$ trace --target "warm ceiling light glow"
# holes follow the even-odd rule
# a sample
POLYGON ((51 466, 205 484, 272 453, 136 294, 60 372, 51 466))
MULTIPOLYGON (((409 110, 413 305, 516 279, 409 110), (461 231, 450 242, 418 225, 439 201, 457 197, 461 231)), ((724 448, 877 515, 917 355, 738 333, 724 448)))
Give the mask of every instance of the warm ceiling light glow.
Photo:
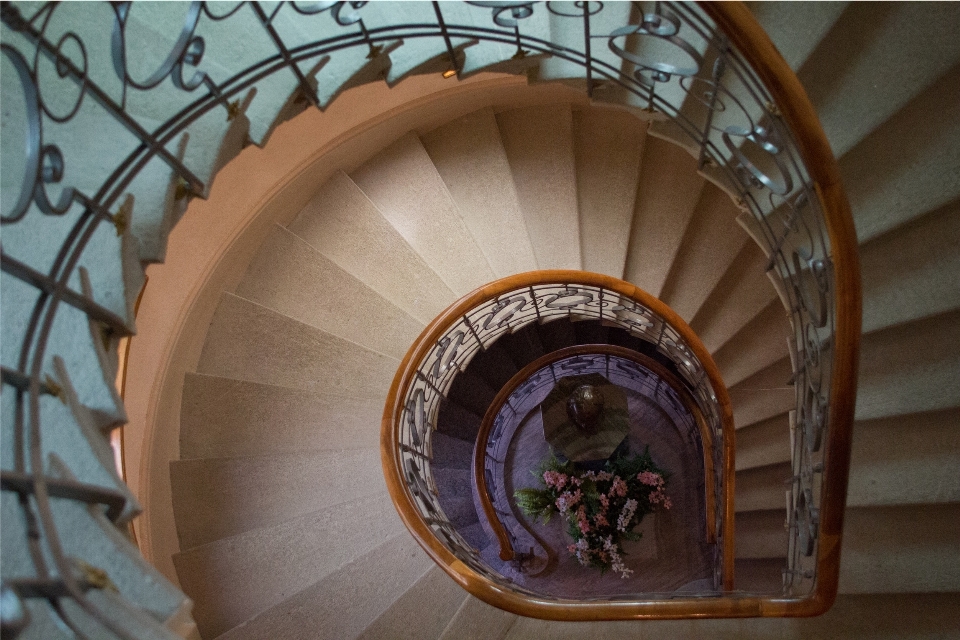
POLYGON ((447 78, 453 77, 457 73, 456 69, 450 69, 442 73, 442 77, 446 79, 447 78))

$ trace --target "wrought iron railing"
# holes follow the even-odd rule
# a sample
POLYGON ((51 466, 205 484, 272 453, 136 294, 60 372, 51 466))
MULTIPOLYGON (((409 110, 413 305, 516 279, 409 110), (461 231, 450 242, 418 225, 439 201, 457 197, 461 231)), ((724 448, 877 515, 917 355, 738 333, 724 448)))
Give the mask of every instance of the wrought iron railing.
MULTIPOLYGON (((248 143, 264 144, 276 125, 312 105, 324 108, 345 88, 384 78, 391 84, 412 73, 506 71, 574 83, 597 100, 621 103, 656 121, 651 131, 692 149, 705 174, 743 202, 792 320, 797 398, 792 550, 787 592, 798 597, 773 607, 751 603, 726 616, 822 612, 835 595, 856 379, 860 310, 859 275, 852 221, 828 144, 800 84, 743 6, 731 3, 482 2, 462 3, 318 2, 260 3, 4 3, 0 9, 0 57, 4 107, 2 145, 3 311, 4 471, 13 472, 3 491, 21 496, 18 516, 34 524, 21 546, 4 552, 32 558, 34 576, 3 575, 23 599, 50 592, 67 594, 89 615, 121 638, 133 637, 119 615, 111 618, 88 597, 93 583, 75 577, 49 503, 58 482, 44 464, 59 434, 74 429, 89 434, 89 460, 103 458, 97 433, 122 423, 126 417, 111 382, 118 339, 134 332, 132 306, 143 276, 140 264, 162 260, 167 234, 193 197, 205 197, 216 172, 248 143), (29 576, 51 586, 45 591, 15 585, 29 576), (51 566, 36 553, 46 548, 51 566)), ((84 502, 98 502, 98 492, 84 492, 87 484, 125 496, 115 523, 121 524, 137 513, 136 501, 113 471, 95 470, 70 492, 84 502)))
MULTIPOLYGON (((388 484, 403 520, 437 562, 469 589, 473 578, 482 576, 484 587, 474 593, 486 599, 492 596, 491 589, 543 605, 562 607, 569 601, 522 589, 493 569, 468 542, 461 538, 441 508, 431 476, 432 434, 436 429, 440 409, 456 376, 467 368, 475 355, 491 347, 499 338, 535 323, 546 323, 562 319, 600 322, 623 329, 644 341, 677 371, 676 379, 695 408, 706 447, 704 458, 712 477, 708 514, 718 551, 714 568, 717 581, 731 588, 733 561, 733 498, 734 440, 729 398, 711 356, 682 319, 660 301, 629 284, 611 277, 577 271, 539 271, 509 277, 486 286, 456 302, 427 327, 408 353, 393 383, 385 411, 381 447, 388 484)), ((508 383, 493 402, 477 437, 474 472, 477 483, 485 481, 486 444, 497 412, 515 387, 508 383)), ((509 533, 502 525, 489 495, 481 489, 479 495, 486 520, 499 540, 502 560, 514 558, 509 533)), ((634 599, 651 601, 678 598, 677 594, 643 593, 634 599)), ((496 602, 516 611, 517 601, 496 602)), ((523 370, 514 379, 534 372, 523 370)))

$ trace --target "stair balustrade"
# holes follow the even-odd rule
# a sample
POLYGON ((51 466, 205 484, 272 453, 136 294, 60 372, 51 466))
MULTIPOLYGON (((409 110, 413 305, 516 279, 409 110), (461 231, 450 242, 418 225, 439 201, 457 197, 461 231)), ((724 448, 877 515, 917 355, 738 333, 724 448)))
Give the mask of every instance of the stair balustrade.
MULTIPOLYGON (((746 9, 740 4, 471 2, 465 3, 238 3, 230 7, 193 3, 4 3, 0 11, 4 98, 2 252, 3 330, 4 470, 13 472, 3 491, 31 498, 9 503, 9 516, 29 522, 29 535, 4 551, 5 557, 31 558, 20 568, 4 561, 4 580, 21 599, 39 596, 21 580, 41 580, 80 605, 70 625, 102 624, 121 639, 183 619, 177 605, 145 617, 124 615, 150 608, 129 594, 107 599, 70 564, 50 497, 76 472, 77 482, 124 494, 125 506, 109 512, 114 524, 124 525, 140 509, 109 461, 105 433, 123 423, 126 416, 113 384, 119 340, 134 333, 133 305, 143 280, 143 265, 163 260, 167 235, 192 198, 207 197, 214 175, 248 143, 264 145, 276 126, 310 106, 325 108, 343 89, 384 78, 390 85, 413 73, 442 73, 463 77, 481 71, 525 73, 535 81, 561 81, 580 87, 595 101, 618 104, 651 121, 650 131, 692 151, 704 175, 739 200, 745 225, 770 258, 767 266, 793 323, 790 341, 797 395, 794 447, 795 480, 790 492, 791 542, 785 598, 663 609, 618 607, 581 614, 584 618, 701 615, 806 615, 825 611, 835 595, 854 406, 860 322, 860 287, 855 232, 835 160, 800 83, 746 9), (57 477, 47 461, 60 457, 66 470, 57 477), (66 433, 81 433, 87 444, 76 444, 66 433)), ((432 493, 421 425, 409 431, 404 469, 426 514, 432 493)), ((442 394, 446 378, 482 328, 465 326, 464 343, 446 345, 431 385, 417 377, 424 394, 442 394)), ((77 485, 70 493, 84 503, 100 499, 77 485)))

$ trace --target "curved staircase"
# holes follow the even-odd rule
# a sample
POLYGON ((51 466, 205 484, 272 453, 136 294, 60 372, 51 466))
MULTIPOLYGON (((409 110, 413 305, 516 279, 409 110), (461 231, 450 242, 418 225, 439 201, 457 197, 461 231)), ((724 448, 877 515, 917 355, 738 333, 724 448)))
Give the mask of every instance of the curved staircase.
MULTIPOLYGON (((924 161, 906 162, 902 150, 928 128, 957 141, 957 108, 940 97, 955 94, 960 68, 941 66, 916 75, 909 95, 878 95, 853 125, 845 124, 859 84, 844 88, 834 78, 883 72, 885 61, 866 45, 839 60, 834 54, 866 18, 878 22, 881 7, 820 7, 809 33, 790 33, 798 7, 757 6, 758 15, 776 39, 814 97, 837 144, 862 240, 866 309, 858 418, 841 573, 841 596, 833 612, 821 619, 624 623, 561 623, 519 618, 470 598, 425 557, 398 522, 377 476, 377 413, 399 360, 422 327, 455 298, 495 278, 535 268, 577 268, 621 277, 660 297, 684 317, 712 351, 733 397, 737 432, 737 587, 748 591, 779 591, 786 547, 784 491, 789 476, 789 410, 793 403, 784 308, 764 273, 766 257, 735 222, 740 211, 726 194, 698 174, 695 159, 629 114, 612 109, 556 104, 502 111, 483 109, 420 135, 408 134, 348 174, 335 174, 289 226, 274 228, 234 293, 225 293, 209 330, 199 366, 185 381, 180 460, 170 468, 182 551, 175 559, 183 589, 196 601, 195 615, 204 637, 407 637, 498 638, 662 632, 689 638, 706 634, 817 634, 835 628, 945 630, 960 582, 956 571, 960 486, 952 475, 960 445, 950 426, 959 408, 960 338, 956 280, 958 254, 955 173, 930 193, 927 166, 957 167, 956 149, 932 137, 924 161), (919 451, 899 445, 905 436, 919 451)), ((463 402, 449 404, 469 433, 500 384, 469 373, 463 402)))
MULTIPOLYGON (((822 618, 569 623, 518 617, 469 597, 426 557, 399 521, 382 480, 378 434, 386 391, 403 355, 427 322, 459 297, 490 280, 534 269, 582 269, 622 278, 661 298, 687 320, 713 354, 732 396, 737 430, 737 589, 778 593, 786 546, 784 483, 790 476, 789 409, 794 406, 785 309, 764 271, 768 260, 737 221, 742 211, 698 169, 666 123, 647 124, 612 106, 558 103, 506 109, 486 108, 429 130, 407 134, 357 168, 327 180, 291 224, 274 228, 237 286, 222 295, 196 370, 184 379, 179 455, 170 471, 181 552, 174 558, 181 587, 195 602, 194 616, 203 638, 257 638, 808 637, 956 637, 960 576, 960 226, 960 9, 948 3, 757 3, 750 7, 804 83, 839 160, 860 239, 864 298, 857 413, 837 604, 822 618)), ((132 232, 101 226, 90 245, 124 281, 98 280, 97 263, 71 283, 131 326, 137 264, 163 259, 167 233, 180 213, 171 172, 150 170, 130 184, 130 193, 165 193, 163 203, 140 198, 132 232)), ((131 545, 117 536, 92 544, 112 576, 139 576, 116 585, 143 610, 128 613, 108 589, 91 592, 141 637, 170 637, 155 626, 187 618, 182 600, 160 575, 127 560, 131 545)), ((54 397, 44 396, 44 410, 93 434, 125 421, 117 396, 98 380, 75 374, 54 397)), ((301 104, 258 117, 259 102, 246 95, 238 117, 209 127, 221 145, 186 145, 187 160, 206 179, 240 148, 243 120, 258 144, 301 104)), ((59 381, 108 357, 69 346, 89 343, 84 317, 54 329, 49 359, 59 381)), ((29 225, 4 227, 4 252, 26 262, 48 260, 60 238, 35 218, 29 225), (30 255, 30 236, 44 238, 37 256, 30 255)), ((31 532, 4 486, 4 576, 31 573, 5 553, 31 532)), ((13 367, 7 348, 22 331, 7 311, 33 302, 10 278, 4 280, 4 367, 13 367)), ((465 425, 481 416, 492 382, 477 379, 459 407, 465 425)), ((60 527, 86 526, 77 541, 112 528, 105 518, 77 512, 60 527)), ((444 70, 447 59, 403 66, 399 55, 390 83, 407 73, 444 70)), ((112 132, 91 127, 77 146, 99 151, 112 132)), ((40 620, 31 637, 72 637, 69 629, 40 620)), ((349 79, 354 85, 383 77, 377 58, 349 79)), ((20 381, 4 385, 4 424, 12 424, 13 390, 20 381)), ((546 64, 536 79, 564 78, 562 65, 546 64)), ((10 430, 4 427, 4 471, 12 468, 10 430)), ((115 523, 135 516, 136 501, 117 488, 128 507, 115 523)), ((293 91, 293 80, 276 75, 278 93, 293 91)), ((93 638, 102 628, 72 613, 93 638)), ((91 461, 106 459, 105 450, 83 451, 91 461)), ((122 485, 112 472, 97 482, 122 485)), ((133 104, 148 119, 153 105, 133 104)))

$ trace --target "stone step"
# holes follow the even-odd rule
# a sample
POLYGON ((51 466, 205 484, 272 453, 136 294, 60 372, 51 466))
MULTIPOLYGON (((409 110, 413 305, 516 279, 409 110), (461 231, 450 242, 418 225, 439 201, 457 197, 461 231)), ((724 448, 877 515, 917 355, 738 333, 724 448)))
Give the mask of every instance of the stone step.
POLYGON ((360 640, 403 640, 410 637, 411 630, 415 629, 419 638, 438 638, 468 596, 466 592, 452 581, 438 566, 433 566, 398 598, 375 620, 359 636, 360 640))
POLYGON ((960 504, 952 504, 882 507, 848 508, 845 513, 839 587, 840 593, 897 593, 960 592, 960 504))
POLYGON ((689 324, 710 352, 715 352, 777 298, 776 292, 764 272, 767 260, 762 251, 753 242, 747 242, 706 299, 689 324))
POLYGON ((439 431, 433 431, 432 436, 432 467, 435 471, 441 469, 459 469, 468 470, 472 467, 474 444, 459 438, 448 435, 439 431))
POLYGON ((839 1, 826 4, 812 5, 800 3, 778 3, 752 2, 748 3, 751 12, 776 45, 778 50, 793 70, 800 69, 846 9, 849 3, 839 1))
POLYGON ((797 73, 817 113, 835 154, 841 157, 866 135, 877 128, 960 60, 960 43, 952 36, 960 27, 960 9, 949 4, 937 5, 912 4, 894 5, 870 5, 851 3, 797 73), (894 76, 903 76, 903 82, 889 84, 885 79, 894 76))
POLYGON ((900 110, 840 158, 840 170, 851 206, 860 242, 864 243, 923 214, 937 210, 960 197, 960 183, 955 172, 944 174, 943 168, 960 166, 960 105, 948 96, 960 93, 960 64, 955 64, 946 74, 922 93, 914 97, 900 110))
POLYGON ((960 377, 960 311, 953 311, 933 317, 916 321, 864 335, 861 341, 859 377, 856 418, 861 420, 936 410, 960 406, 960 386, 956 382, 960 377))
POLYGON ((305 450, 325 450, 374 448, 379 445, 380 422, 383 411, 383 398, 358 398, 330 393, 324 390, 308 391, 188 372, 185 376, 180 418, 180 459, 234 457, 293 453, 305 450))
POLYGON ((735 539, 737 560, 746 559, 783 559, 788 549, 788 535, 785 527, 786 515, 785 508, 766 511, 751 511, 737 513, 735 523, 736 535, 735 539))
POLYGON ((790 462, 786 462, 762 467, 752 468, 737 472, 735 483, 735 502, 737 513, 764 510, 777 510, 786 511, 786 492, 790 486, 784 482, 792 477, 790 462))
POLYGON ((437 433, 442 433, 471 444, 475 442, 477 434, 479 430, 482 417, 453 401, 442 402, 438 415, 437 424, 437 433))
POLYGON ((171 462, 170 471, 174 510, 181 549, 185 550, 252 530, 272 526, 306 514, 361 498, 385 492, 378 449, 349 449, 345 450, 302 451, 269 456, 183 460, 171 462))
POLYGON ((224 293, 211 324, 197 369, 200 373, 303 390, 330 392, 362 398, 385 398, 398 361, 290 318, 232 294, 224 293))
POLYGON ((732 387, 752 375, 788 355, 787 341, 792 331, 789 319, 780 301, 775 300, 718 350, 713 355, 726 385, 732 387))
POLYGON ((497 114, 497 121, 522 213, 539 269, 582 269, 576 182, 576 165, 574 151, 572 111, 568 105, 552 105, 517 109, 497 114))
POLYGON ((645 142, 633 219, 630 229, 629 248, 623 278, 654 296, 659 297, 700 196, 705 181, 696 173, 696 161, 685 151, 668 142, 651 136, 645 142))
POLYGON ((789 418, 787 414, 781 414, 745 428, 736 429, 736 470, 739 471, 757 467, 761 467, 789 461, 791 457, 789 428, 790 430, 789 418))
MULTIPOLYGON (((201 636, 214 637, 246 622, 245 630, 251 630, 252 619, 284 602, 400 534, 409 539, 388 496, 384 493, 325 508, 270 527, 253 530, 178 553, 173 557, 182 588, 195 602, 194 613, 201 636)), ((275 638, 284 637, 278 627, 268 635, 275 638)))
POLYGON ((622 278, 628 251, 629 229, 633 216, 640 166, 646 135, 646 124, 630 114, 620 110, 594 109, 573 112, 573 124, 582 265, 584 270, 622 278))
POLYGON ((464 116, 420 136, 421 142, 454 201, 466 226, 476 241, 497 278, 537 269, 536 257, 529 238, 495 115, 489 107, 464 116))
POLYGON ((456 300, 457 296, 425 262, 345 173, 336 171, 289 226, 290 230, 305 240, 326 257, 398 307, 425 325, 456 300))
POLYGON ((733 223, 740 211, 725 193, 709 183, 702 190, 692 219, 687 229, 660 296, 663 301, 688 322, 694 318, 743 249, 748 239, 741 229, 733 223))
POLYGON ((894 230, 877 237, 862 247, 860 253, 863 294, 863 332, 869 332, 960 308, 960 202, 954 202, 894 230))
POLYGON ((351 173, 351 178, 389 222, 420 256, 457 295, 464 295, 495 278, 490 266, 466 225, 457 207, 425 149, 416 136, 411 133, 404 136, 351 173))
MULTIPOLYGON (((299 592, 288 591, 285 600, 250 619, 221 636, 225 640, 259 639, 268 637, 277 640, 300 640, 307 628, 312 637, 334 640, 358 636, 406 592, 434 565, 405 530, 401 531, 365 553, 354 558, 299 592)), ((417 617, 424 615, 418 610, 417 617)))
POLYGON ((852 506, 883 505, 901 505, 960 502, 960 474, 956 473, 960 451, 960 435, 955 427, 960 416, 960 409, 953 408, 940 411, 896 416, 872 420, 858 420, 855 424, 851 460, 851 470, 847 493, 847 505, 852 506))
POLYGON ((412 318, 324 256, 306 242, 283 227, 275 226, 250 264, 235 293, 239 296, 321 330, 397 359, 401 359, 424 328, 423 324, 412 318))
POLYGON ((439 636, 439 640, 484 640, 502 638, 518 618, 516 615, 491 606, 472 596, 467 596, 456 613, 439 636))
POLYGON ((785 414, 796 407, 796 391, 794 386, 787 384, 793 375, 789 358, 782 359, 742 381, 729 389, 731 400, 733 406, 735 427, 739 429, 776 416, 785 414))

